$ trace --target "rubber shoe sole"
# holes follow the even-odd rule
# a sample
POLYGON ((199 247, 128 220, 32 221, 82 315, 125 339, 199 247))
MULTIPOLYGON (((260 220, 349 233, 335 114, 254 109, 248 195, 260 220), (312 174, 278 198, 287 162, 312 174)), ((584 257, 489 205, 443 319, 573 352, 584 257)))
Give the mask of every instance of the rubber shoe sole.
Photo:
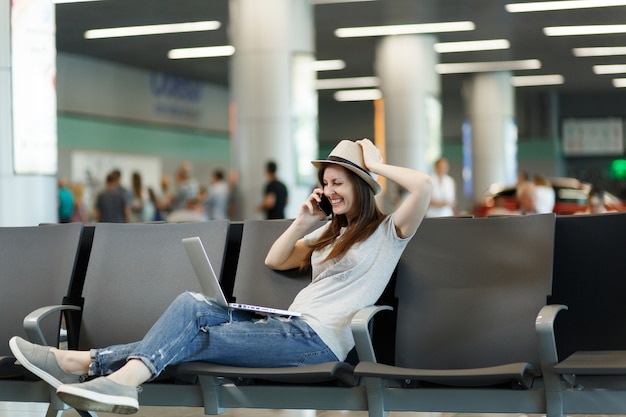
POLYGON ((132 414, 137 412, 139 407, 137 393, 140 388, 121 385, 114 382, 104 377, 100 377, 93 380, 79 384, 68 384, 60 386, 57 390, 57 396, 65 403, 78 410, 107 412, 121 414, 132 414))

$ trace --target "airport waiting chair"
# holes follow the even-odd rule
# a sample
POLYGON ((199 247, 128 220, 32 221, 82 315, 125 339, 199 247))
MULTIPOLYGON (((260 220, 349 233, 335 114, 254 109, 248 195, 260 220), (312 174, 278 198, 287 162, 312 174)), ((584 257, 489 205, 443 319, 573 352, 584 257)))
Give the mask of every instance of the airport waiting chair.
MULTIPOLYGON (((140 340, 176 296, 185 291, 201 291, 199 283, 185 252, 181 239, 199 235, 218 275, 222 271, 229 225, 228 219, 205 222, 166 224, 126 224, 98 223, 95 227, 92 246, 81 296, 84 303, 80 320, 80 333, 72 336, 77 338, 80 350, 140 340)), ((162 406, 203 406, 199 386, 192 381, 179 379, 174 367, 163 372, 163 376, 154 383, 145 384, 139 399, 141 405, 162 406)))
POLYGON ((47 384, 16 364, 8 345, 9 338, 17 335, 36 343, 58 347, 66 342, 65 335, 61 333, 61 322, 62 312, 74 307, 62 305, 63 300, 69 293, 78 260, 78 253, 84 226, 79 223, 44 226, 22 227, 0 227, 0 303, 2 314, 0 322, 0 401, 23 402, 52 402, 48 412, 49 415, 63 409, 63 405, 56 397, 47 384), (29 314, 43 306, 50 307, 40 310, 34 323, 25 320, 29 314))
MULTIPOLYGON (((230 408, 336 409, 347 410, 366 410, 367 400, 365 390, 352 375, 353 366, 343 361, 310 366, 279 368, 249 368, 219 365, 201 362, 191 362, 179 365, 179 372, 198 375, 202 387, 206 414, 219 414, 230 408)), ((290 224, 290 220, 264 220, 260 221, 245 221, 233 293, 237 302, 281 308, 287 308, 299 290, 311 282, 310 271, 293 270, 287 271, 275 271, 265 266, 264 260, 271 245, 290 224)), ((355 326, 361 331, 368 332, 371 317, 378 311, 387 307, 373 307, 357 314, 355 326)))
POLYGON ((626 258, 622 252, 625 243, 626 213, 606 213, 604 214, 561 216, 557 217, 554 268, 554 284, 551 302, 566 305, 568 310, 559 315, 555 323, 555 334, 558 357, 554 362, 554 379, 547 381, 546 387, 550 389, 549 405, 552 416, 575 414, 626 414, 626 406, 626 304, 623 297, 626 292, 626 258))
POLYGON ((82 293, 84 300, 78 346, 82 349, 139 341, 175 297, 186 290, 201 292, 199 283, 188 259, 182 243, 183 238, 199 235, 219 277, 222 270, 229 224, 228 220, 205 222, 169 224, 123 224, 101 223, 96 225, 92 248, 82 293))
POLYGON ((397 268, 396 295, 398 299, 394 366, 364 361, 356 365, 355 375, 365 379, 370 417, 382 417, 390 411, 499 413, 544 413, 546 408, 544 391, 541 385, 541 364, 535 321, 550 312, 545 301, 551 289, 555 218, 553 214, 542 215, 471 219, 425 219, 403 254, 397 268))
POLYGON ((549 303, 568 305, 568 311, 560 315, 555 324, 555 328, 558 356, 563 359, 578 351, 626 350, 626 303, 622 302, 621 295, 626 293, 626 256, 621 252, 626 239, 626 213, 607 213, 605 214, 558 216, 556 222, 553 288, 549 303))

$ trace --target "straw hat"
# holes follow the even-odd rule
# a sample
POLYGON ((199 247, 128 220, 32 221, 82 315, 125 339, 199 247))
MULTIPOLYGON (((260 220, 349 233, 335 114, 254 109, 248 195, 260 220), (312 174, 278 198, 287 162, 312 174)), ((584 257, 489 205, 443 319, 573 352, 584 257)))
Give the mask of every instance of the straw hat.
POLYGON ((381 191, 381 187, 371 173, 366 170, 361 146, 355 142, 348 140, 341 140, 336 146, 329 155, 326 160, 315 160, 310 162, 319 169, 322 164, 326 163, 337 164, 355 173, 371 187, 375 194, 377 194, 381 191))

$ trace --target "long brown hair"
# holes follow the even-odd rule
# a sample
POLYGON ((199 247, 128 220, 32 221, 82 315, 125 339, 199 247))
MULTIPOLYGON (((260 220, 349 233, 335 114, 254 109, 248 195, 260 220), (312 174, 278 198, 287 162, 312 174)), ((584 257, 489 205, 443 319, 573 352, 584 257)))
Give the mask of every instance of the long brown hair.
MULTIPOLYGON (((372 188, 364 181, 350 170, 344 168, 354 187, 356 204, 352 207, 352 212, 358 213, 350 224, 346 214, 333 215, 328 228, 309 249, 307 256, 303 259, 301 267, 306 268, 310 266, 312 252, 332 245, 332 249, 324 261, 344 256, 353 245, 367 239, 377 228, 385 217, 376 204, 372 188), (346 227, 345 233, 341 234, 341 228, 346 227)), ((318 171, 318 181, 323 184, 324 171, 331 164, 322 164, 318 171)))

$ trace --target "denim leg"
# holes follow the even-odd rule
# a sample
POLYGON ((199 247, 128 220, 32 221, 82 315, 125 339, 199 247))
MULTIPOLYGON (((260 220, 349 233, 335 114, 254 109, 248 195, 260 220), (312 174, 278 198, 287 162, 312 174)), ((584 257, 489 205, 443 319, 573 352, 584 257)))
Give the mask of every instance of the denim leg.
POLYGON ((133 343, 115 345, 102 349, 91 349, 90 354, 92 359, 89 366, 88 375, 93 376, 105 376, 114 372, 123 366, 127 361, 130 354, 135 351, 135 349, 139 342, 135 342, 133 343))
POLYGON ((151 371, 154 379, 166 366, 189 361, 204 361, 230 365, 267 367, 280 366, 297 366, 337 360, 335 356, 310 327, 303 320, 276 318, 260 319, 252 313, 236 310, 232 311, 216 304, 202 295, 188 292, 180 295, 169 307, 148 332, 141 342, 115 346, 96 350, 94 368, 99 368, 101 376, 118 369, 129 359, 134 358, 141 359, 151 371))
POLYGON ((176 298, 146 334, 142 341, 125 344, 115 345, 104 348, 91 350, 92 362, 89 369, 89 374, 103 376, 119 370, 130 358, 138 358, 144 361, 155 377, 160 373, 172 359, 168 359, 171 351, 178 352, 180 348, 201 333, 199 326, 198 317, 207 317, 203 321, 210 325, 214 325, 234 320, 249 320, 252 316, 246 312, 232 312, 197 293, 185 292, 176 298), (158 364, 163 361, 163 365, 158 364))
POLYGON ((258 320, 243 321, 210 327, 205 337, 196 339, 188 348, 185 361, 204 361, 226 365, 250 367, 285 367, 311 365, 324 362, 339 361, 330 349, 310 327, 306 322, 298 318, 289 319, 278 317, 271 317, 258 320))

